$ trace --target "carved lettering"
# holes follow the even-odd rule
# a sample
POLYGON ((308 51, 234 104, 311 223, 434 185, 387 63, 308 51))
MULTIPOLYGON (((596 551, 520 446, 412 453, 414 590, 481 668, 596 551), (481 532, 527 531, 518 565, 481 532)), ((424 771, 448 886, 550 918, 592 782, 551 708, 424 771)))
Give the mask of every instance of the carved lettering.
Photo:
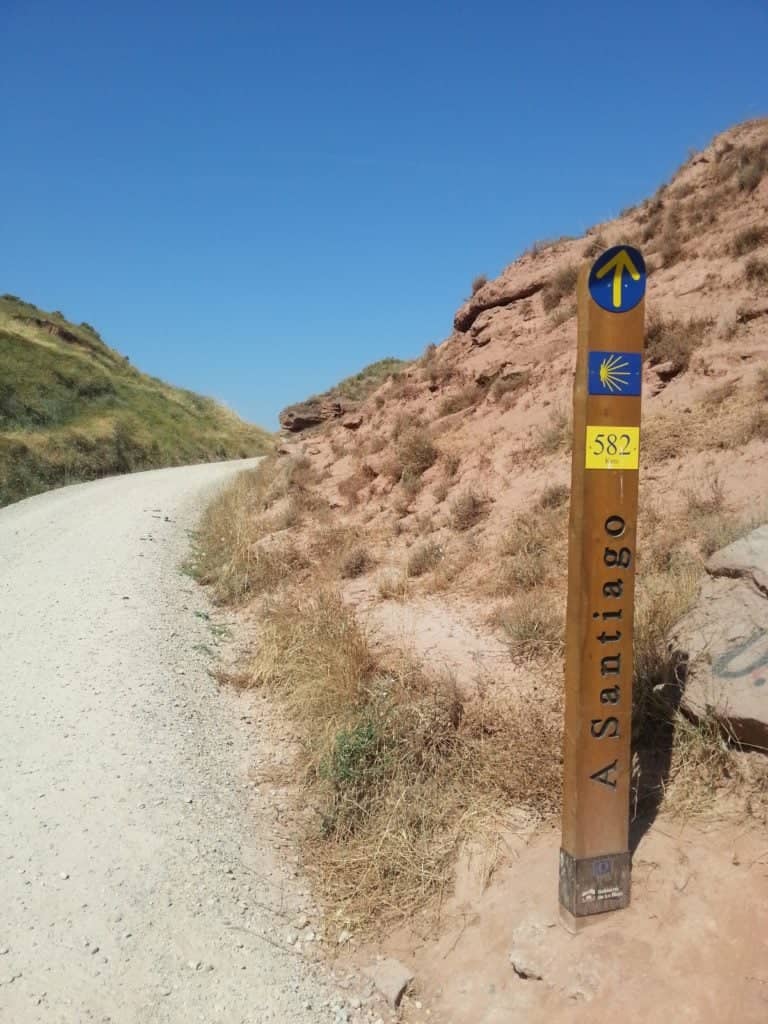
POLYGON ((606 546, 604 554, 604 563, 610 567, 630 568, 632 561, 632 554, 630 548, 624 547, 617 550, 606 546))
POLYGON ((623 591, 624 585, 623 580, 619 579, 614 581, 609 581, 603 584, 602 592, 604 597, 620 599, 623 595, 623 591))
POLYGON ((619 703, 620 697, 620 688, 618 685, 610 688, 605 688, 600 691, 600 702, 603 704, 610 704, 614 705, 619 703))
POLYGON ((591 734, 594 739, 614 738, 619 738, 619 722, 618 718, 612 716, 605 719, 592 719, 591 724, 591 734), (609 729, 614 730, 609 732, 609 729))
POLYGON ((624 519, 621 516, 613 515, 608 517, 605 523, 605 529, 610 537, 617 538, 624 534, 626 527, 624 519))
POLYGON ((601 644, 617 642, 622 638, 622 634, 619 630, 614 634, 608 634, 604 631, 596 637, 601 644))
POLYGON ((612 779, 610 775, 617 772, 617 759, 610 763, 610 764, 590 775, 590 779, 594 781, 607 786, 615 790, 617 783, 616 778, 612 779))
MULTIPOLYGON (((625 626, 623 601, 627 580, 623 571, 633 569, 633 550, 628 546, 614 547, 611 541, 626 535, 628 527, 625 519, 617 514, 607 516, 604 522, 605 533, 610 540, 603 548, 603 564, 611 571, 601 585, 602 598, 612 603, 612 608, 592 610, 591 616, 595 623, 595 629, 590 642, 603 648, 612 646, 616 653, 599 655, 600 677, 621 677, 624 664, 621 659, 629 654, 621 648, 628 638, 627 629, 631 630, 631 624, 625 626)), ((600 706, 615 708, 616 713, 590 719, 590 738, 596 741, 601 741, 621 738, 620 719, 618 711, 622 703, 622 689, 617 680, 616 685, 603 687, 598 690, 600 706)), ((589 776, 591 780, 612 790, 616 790, 619 769, 617 758, 589 776)))
POLYGON ((620 674, 621 668, 621 654, 614 655, 606 656, 601 659, 600 671, 602 676, 612 675, 616 675, 620 674))

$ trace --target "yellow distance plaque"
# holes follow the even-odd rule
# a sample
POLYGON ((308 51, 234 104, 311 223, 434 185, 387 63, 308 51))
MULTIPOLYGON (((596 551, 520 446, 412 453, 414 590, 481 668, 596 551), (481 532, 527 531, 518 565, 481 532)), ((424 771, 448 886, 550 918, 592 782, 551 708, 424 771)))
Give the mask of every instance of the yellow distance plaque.
POLYGON ((639 466, 639 426, 597 426, 587 425, 586 430, 586 447, 585 468, 603 470, 637 470, 639 466))

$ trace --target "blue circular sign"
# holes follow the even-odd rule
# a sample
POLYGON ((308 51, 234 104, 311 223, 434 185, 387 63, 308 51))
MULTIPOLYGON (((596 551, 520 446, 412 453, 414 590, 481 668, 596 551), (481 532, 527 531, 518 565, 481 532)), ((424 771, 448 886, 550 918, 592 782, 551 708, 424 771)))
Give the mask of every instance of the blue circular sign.
POLYGON ((608 249, 596 260, 591 269, 588 284, 590 293, 595 302, 602 308, 612 313, 625 313, 635 307, 644 296, 646 287, 646 269, 643 257, 639 250, 630 246, 619 246, 608 249))

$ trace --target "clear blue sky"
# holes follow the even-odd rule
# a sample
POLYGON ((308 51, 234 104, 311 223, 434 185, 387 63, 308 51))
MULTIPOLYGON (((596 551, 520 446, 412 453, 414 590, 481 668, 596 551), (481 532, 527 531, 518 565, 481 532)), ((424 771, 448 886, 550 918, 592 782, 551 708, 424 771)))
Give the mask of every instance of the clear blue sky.
POLYGON ((652 192, 688 153, 734 122, 768 113, 768 7, 763 0, 708 0, 517 3, 400 2, 144 2, 6 0, 3 5, 0 109, 2 116, 0 288, 99 327, 105 339, 151 373, 224 400, 247 417, 274 427, 278 409, 385 355, 414 356, 449 332, 452 316, 477 272, 494 275, 534 239, 578 232, 652 192))

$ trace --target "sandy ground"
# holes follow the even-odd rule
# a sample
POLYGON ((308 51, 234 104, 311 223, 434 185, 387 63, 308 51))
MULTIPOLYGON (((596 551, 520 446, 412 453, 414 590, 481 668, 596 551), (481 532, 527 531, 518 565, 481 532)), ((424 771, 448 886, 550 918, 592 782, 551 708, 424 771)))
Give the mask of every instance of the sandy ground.
MULTIPOLYGON (((510 832, 505 841, 505 862, 495 872, 490 885, 485 884, 489 849, 466 850, 458 869, 456 890, 443 908, 439 936, 407 927, 389 940, 388 952, 409 965, 417 976, 419 998, 431 1008, 430 1020, 445 1024, 646 1024, 682 1020, 690 1024, 764 1024, 768 1019, 768 843, 763 822, 690 821, 660 818, 641 839, 633 857, 632 903, 628 910, 596 917, 576 936, 560 923, 557 902, 559 829, 510 832)), ((424 1021, 423 1014, 408 1019, 424 1021)))
POLYGON ((198 1022, 336 1022, 350 1019, 330 978, 285 943, 286 926, 309 905, 294 863, 277 848, 270 823, 275 814, 248 776, 258 735, 240 697, 217 688, 208 671, 217 642, 205 593, 179 570, 196 516, 213 489, 248 464, 241 462, 156 471, 66 488, 0 510, 0 684, 3 700, 0 722, 0 1020, 14 1024, 198 1022))

